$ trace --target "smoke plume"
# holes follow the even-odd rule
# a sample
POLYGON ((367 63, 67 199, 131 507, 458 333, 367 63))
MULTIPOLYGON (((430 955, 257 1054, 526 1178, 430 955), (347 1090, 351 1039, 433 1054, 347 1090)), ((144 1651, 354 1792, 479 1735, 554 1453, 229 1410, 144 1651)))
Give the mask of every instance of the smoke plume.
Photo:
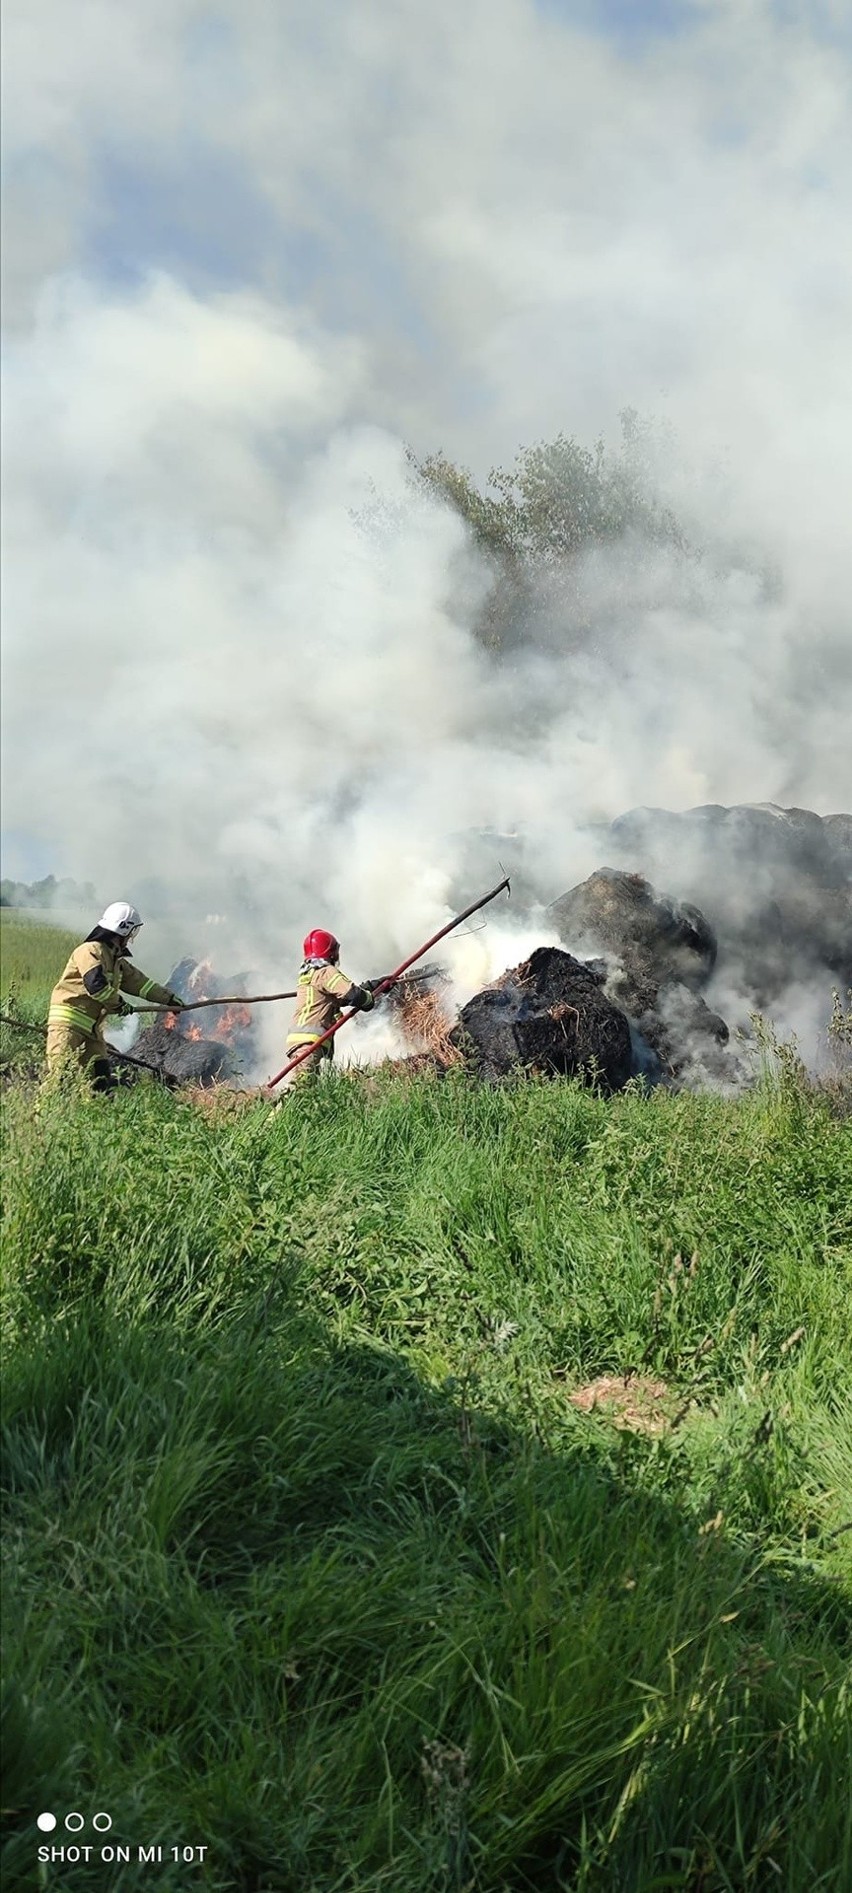
POLYGON ((852 166, 841 10, 792 21, 772 4, 685 8, 681 30, 625 40, 619 8, 536 8, 530 0, 357 8, 226 6, 213 19, 191 4, 88 6, 85 34, 54 0, 35 0, 8 30, 5 436, 5 818, 13 834, 50 851, 53 869, 145 906, 144 965, 189 952, 280 974, 295 969, 307 925, 332 925, 354 975, 378 974, 499 876, 504 854, 523 853, 521 901, 453 949, 460 995, 552 935, 545 907, 601 863, 602 828, 631 807, 773 802, 829 813, 849 806, 852 649, 850 634, 850 266, 844 207, 852 166), (625 403, 662 419, 649 477, 682 521, 690 553, 628 541, 581 556, 566 590, 551 570, 538 576, 532 622, 504 652, 489 652, 475 630, 495 573, 460 518, 412 481, 406 451, 443 447, 485 483, 490 465, 543 435, 612 436, 625 403))

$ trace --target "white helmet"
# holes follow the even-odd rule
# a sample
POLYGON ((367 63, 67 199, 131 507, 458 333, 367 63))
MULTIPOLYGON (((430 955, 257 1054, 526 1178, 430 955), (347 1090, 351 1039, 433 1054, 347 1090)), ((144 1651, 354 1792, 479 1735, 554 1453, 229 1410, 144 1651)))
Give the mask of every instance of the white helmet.
POLYGON ((104 911, 98 924, 105 930, 113 933, 123 940, 130 941, 134 938, 143 923, 140 914, 132 905, 120 901, 111 903, 104 911))

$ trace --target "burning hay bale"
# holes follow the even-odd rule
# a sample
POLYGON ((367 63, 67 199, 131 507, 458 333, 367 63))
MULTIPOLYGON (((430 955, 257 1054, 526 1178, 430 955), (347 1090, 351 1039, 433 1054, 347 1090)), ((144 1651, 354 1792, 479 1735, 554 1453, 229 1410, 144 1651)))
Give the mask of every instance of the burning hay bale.
MULTIPOLYGON (((170 1081, 202 1087, 235 1080, 254 1059, 254 1025, 250 1009, 238 1003, 197 1014, 165 1014, 142 1031, 134 1048, 133 1056, 170 1081)), ((242 977, 216 977, 209 963, 185 959, 171 972, 169 987, 188 1003, 244 990, 245 982, 242 977)))
POLYGON ((527 961, 503 975, 498 983, 478 993, 462 1010, 451 1041, 482 1076, 493 1081, 519 1069, 556 1075, 586 1074, 595 1078, 607 1092, 617 1091, 626 1083, 632 1072, 631 1034, 627 1018, 603 992, 599 974, 560 949, 547 947, 536 949, 527 961))

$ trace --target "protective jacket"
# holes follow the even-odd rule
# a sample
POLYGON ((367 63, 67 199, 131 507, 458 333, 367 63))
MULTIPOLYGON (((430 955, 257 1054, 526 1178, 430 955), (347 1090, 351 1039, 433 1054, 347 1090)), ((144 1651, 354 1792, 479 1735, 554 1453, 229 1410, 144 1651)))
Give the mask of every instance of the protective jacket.
POLYGON ((297 983, 297 1002, 287 1039, 287 1050, 293 1051, 318 1039, 334 1024, 345 1007, 351 1006, 358 1010, 371 1010, 374 1004, 374 997, 368 987, 356 985, 341 969, 322 959, 308 959, 302 964, 297 983))
POLYGON ((168 1007, 176 997, 166 987, 148 978, 130 962, 128 947, 114 939, 89 938, 75 949, 51 995, 48 1018, 49 1028, 62 1027, 101 1039, 103 1023, 107 1015, 125 1012, 122 996, 128 994, 168 1007))

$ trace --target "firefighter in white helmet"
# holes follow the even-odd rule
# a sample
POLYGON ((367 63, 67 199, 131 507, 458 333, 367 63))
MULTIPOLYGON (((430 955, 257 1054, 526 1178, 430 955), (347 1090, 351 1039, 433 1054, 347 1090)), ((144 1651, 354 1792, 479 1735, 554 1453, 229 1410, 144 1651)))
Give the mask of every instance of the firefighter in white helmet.
POLYGON ((122 995, 129 994, 179 1012, 183 1002, 170 989, 146 977, 130 960, 130 949, 143 923, 138 912, 129 902, 111 902, 85 941, 75 949, 51 995, 48 1019, 47 1050, 48 1073, 56 1074, 66 1062, 79 1064, 96 1091, 110 1091, 113 1083, 103 1033, 106 1018, 127 1016, 131 1010, 122 995))

